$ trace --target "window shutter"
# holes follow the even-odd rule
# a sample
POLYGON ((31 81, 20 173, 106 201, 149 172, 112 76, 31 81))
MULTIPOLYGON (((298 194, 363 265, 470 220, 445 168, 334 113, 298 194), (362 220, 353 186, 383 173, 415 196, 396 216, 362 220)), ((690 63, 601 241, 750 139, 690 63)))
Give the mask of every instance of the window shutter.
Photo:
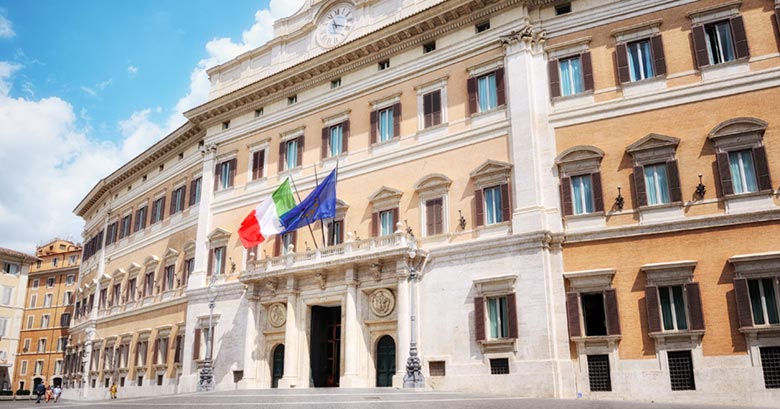
POLYGON ((399 218, 399 208, 397 207, 393 209, 392 208, 393 223, 391 227, 391 231, 394 232, 396 224, 400 221, 399 218))
POLYGON ((434 210, 434 233, 438 234, 443 233, 443 200, 440 198, 435 201, 434 210))
POLYGON ((656 286, 645 286, 645 299, 647 314, 648 332, 652 333, 655 332, 660 332, 662 329, 661 325, 659 307, 658 290, 656 286))
POLYGON ((424 126, 425 128, 429 127, 433 124, 432 119, 432 93, 428 93, 423 96, 423 104, 424 126))
POLYGON ((193 179, 190 183, 189 202, 189 206, 193 206, 195 203, 196 195, 196 187, 197 179, 193 179))
POLYGON ((279 257, 282 253, 281 249, 282 243, 282 237, 281 235, 277 235, 274 242, 274 257, 279 257))
POLYGON ((394 133, 393 137, 400 137, 400 133, 401 109, 401 103, 399 102, 392 106, 393 112, 393 127, 394 133))
POLYGON ((298 142, 297 161, 297 166, 302 166, 302 162, 304 149, 304 136, 301 136, 297 138, 298 142))
POLYGON ((594 84, 593 71, 590 52, 585 52, 581 54, 581 58, 583 78, 584 91, 590 91, 594 89, 594 84))
POLYGON ((376 238, 379 234, 379 212, 374 212, 373 214, 372 212, 371 227, 371 236, 376 238))
POLYGON ((180 188, 181 190, 181 194, 182 212, 187 206, 187 200, 186 202, 187 192, 186 183, 180 188))
POLYGON ((207 276, 211 276, 213 272, 214 256, 214 251, 213 249, 209 249, 209 254, 207 270, 207 276))
POLYGON ((616 46, 616 57, 618 74, 618 78, 620 83, 625 83, 630 82, 630 74, 628 61, 627 48, 626 44, 622 43, 616 46))
POLYGON ((502 215, 502 221, 506 222, 511 219, 511 198, 509 192, 509 184, 502 184, 500 188, 501 192, 502 201, 501 199, 502 215))
POLYGON ((478 112, 477 107, 477 77, 470 77, 467 81, 468 105, 468 114, 471 115, 478 112))
POLYGON ((775 21, 778 28, 778 33, 780 33, 780 6, 776 6, 775 11, 774 9, 775 15, 775 21))
POLYGON ((668 181, 670 197, 671 202, 680 202, 683 200, 682 197, 681 186, 680 182, 678 164, 677 160, 671 160, 666 163, 668 176, 668 181))
POLYGON ((475 222, 476 226, 482 226, 484 223, 484 210, 483 197, 483 193, 482 189, 476 189, 475 192, 475 222))
POLYGON ((579 293, 575 292, 568 292, 566 296, 567 324, 568 323, 569 334, 571 338, 580 337, 581 334, 579 303, 579 293))
POLYGON ((158 363, 157 358, 159 355, 159 338, 158 338, 156 339, 155 339, 153 347, 153 358, 152 360, 154 364, 158 363))
POLYGON ((591 174, 592 186, 592 191, 594 206, 594 210, 597 212, 604 212, 604 207, 603 194, 601 177, 599 172, 595 172, 591 174))
POLYGON ((136 343, 136 347, 134 357, 135 364, 138 365, 139 361, 139 355, 141 346, 141 342, 140 341, 136 343))
POLYGON ((730 18, 730 23, 734 41, 736 59, 746 58, 750 57, 749 49, 742 15, 730 18))
POLYGON ((573 205, 571 184, 570 177, 562 177, 560 183, 560 190, 562 207, 563 215, 568 216, 573 214, 573 205))
POLYGON ((667 71, 664 48, 661 35, 657 35, 650 38, 653 58, 653 65, 655 76, 661 76, 666 75, 667 71))
POLYGON ((734 279, 735 298, 739 323, 740 328, 748 328, 753 326, 753 321, 747 282, 747 279, 734 279))
POLYGON ((716 158, 718 170, 719 177, 721 186, 721 192, 724 196, 733 194, 733 183, 731 177, 729 160, 728 153, 724 152, 716 153, 716 158))
POLYGON ((608 335, 621 335, 621 330, 619 318, 618 303, 615 289, 609 289, 604 292, 604 298, 607 321, 607 329, 608 335))
POLYGON ((496 86, 497 100, 498 106, 506 105, 506 88, 505 81, 504 74, 505 76, 505 71, 503 67, 500 68, 495 71, 496 79, 496 86))
POLYGON ((441 95, 441 90, 437 90, 432 93, 432 119, 433 125, 437 125, 442 122, 442 118, 441 95))
POLYGON ((323 127, 322 129, 321 136, 322 140, 321 151, 321 158, 324 158, 323 159, 328 157, 329 145, 329 135, 330 127, 323 127))
POLYGON ((474 297, 474 323, 475 337, 476 341, 481 341, 485 340, 485 328, 484 305, 484 297, 474 297))
POLYGON ((347 120, 343 122, 342 127, 342 153, 347 152, 348 152, 348 145, 350 134, 350 122, 351 121, 347 120))
POLYGON ((699 284, 697 283, 688 283, 685 287, 687 298, 687 305, 690 318, 690 330, 705 330, 705 325, 703 315, 699 284))
POLYGON ((171 194, 171 199, 169 207, 169 215, 173 215, 175 213, 176 199, 176 194, 178 190, 179 189, 174 189, 171 194))
POLYGON ((214 172, 214 191, 217 191, 219 186, 220 186, 221 176, 221 171, 222 163, 218 163, 215 167, 214 172))
POLYGON ((280 142, 279 155, 278 168, 278 172, 282 172, 284 169, 285 162, 286 144, 285 142, 280 142))
MULTIPOLYGON (((168 342, 163 343, 163 347, 161 350, 161 362, 164 364, 168 363, 167 362, 167 358, 170 341, 166 341, 168 342)), ((167 339, 170 340, 170 337, 167 339)))
POLYGON ((516 293, 512 293, 507 295, 508 325, 509 335, 508 333, 509 338, 518 338, 518 325, 516 299, 516 293))
POLYGON ((634 167, 633 175, 635 184, 637 207, 647 205, 647 198, 643 166, 639 165, 634 167))
POLYGON ((752 148, 758 185, 758 189, 761 191, 773 189, 768 166, 766 151, 764 145, 752 148))
POLYGON ((166 198, 164 195, 163 197, 158 200, 161 200, 161 203, 159 207, 160 211, 159 216, 159 220, 157 221, 163 221, 164 217, 164 213, 166 198))
POLYGON ((234 158, 228 162, 229 164, 229 177, 228 184, 229 188, 234 186, 234 181, 237 169, 237 160, 238 159, 234 158))
POLYGON ((254 152, 252 156, 252 179, 254 180, 258 179, 262 177, 263 173, 265 150, 260 150, 254 152))
POLYGON ((201 328, 196 328, 195 331, 193 339, 194 343, 193 344, 193 360, 198 360, 200 357, 200 350, 201 332, 201 328))
POLYGON ((706 42, 705 37, 704 29, 702 25, 697 25, 692 27, 692 36, 693 40, 694 52, 696 58, 696 62, 697 68, 701 68, 709 65, 709 55, 706 42))
POLYGON ((561 96, 559 69, 558 60, 553 60, 548 62, 548 71, 550 94, 551 98, 555 98, 561 96))
POLYGON ((222 247, 222 249, 221 268, 220 270, 223 275, 227 274, 226 267, 227 252, 227 248, 226 247, 222 247))
MULTIPOLYGON (((370 130, 370 144, 374 145, 377 141, 378 127, 378 111, 375 110, 370 113, 370 121, 371 125, 370 130)), ((395 116, 395 110, 394 113, 395 116)))
POLYGON ((435 229, 434 225, 435 225, 434 219, 435 215, 434 216, 435 210, 434 211, 435 204, 435 200, 430 200, 426 202, 426 235, 431 235, 435 234, 435 229))

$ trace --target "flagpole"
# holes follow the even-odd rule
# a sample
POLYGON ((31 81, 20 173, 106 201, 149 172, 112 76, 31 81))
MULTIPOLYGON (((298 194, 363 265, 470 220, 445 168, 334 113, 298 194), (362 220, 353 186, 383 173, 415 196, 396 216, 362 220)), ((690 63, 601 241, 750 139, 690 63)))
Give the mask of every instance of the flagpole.
MULTIPOLYGON (((327 247, 327 242, 325 238, 324 229, 323 219, 320 219, 321 231, 321 235, 324 247, 327 247)), ((316 164, 314 167, 316 185, 319 186, 318 176, 316 168, 316 164)), ((338 161, 338 156, 337 159, 338 161)))
MULTIPOLYGON (((297 187, 294 181, 294 179, 291 174, 290 179, 293 185, 296 195, 300 204, 301 200, 301 199, 297 189, 297 187)), ((316 249, 319 249, 315 238, 313 233, 313 229, 311 228, 310 223, 306 223, 310 231, 310 233, 316 249)), ((316 171, 316 166, 315 168, 315 173, 316 171)))

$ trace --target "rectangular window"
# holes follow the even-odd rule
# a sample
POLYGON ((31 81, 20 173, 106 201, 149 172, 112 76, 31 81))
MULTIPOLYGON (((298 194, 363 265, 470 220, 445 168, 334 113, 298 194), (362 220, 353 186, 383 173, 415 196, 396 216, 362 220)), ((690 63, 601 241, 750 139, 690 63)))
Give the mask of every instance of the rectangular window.
POLYGON ((60 318, 60 326, 63 327, 69 327, 70 323, 71 314, 69 313, 63 313, 60 318))
POLYGON ((426 54, 428 53, 436 50, 436 45, 435 41, 434 41, 427 43, 423 44, 423 53, 426 54))
POLYGON ((328 223, 328 244, 329 246, 341 244, 343 241, 343 220, 332 221, 332 222, 328 223))
POLYGON ((638 81, 654 77, 653 66, 653 58, 651 50, 651 43, 649 39, 646 39, 626 44, 630 77, 630 81, 638 81))
POLYGON ((343 152, 343 129, 342 124, 338 124, 329 128, 329 137, 328 141, 329 147, 329 156, 332 157, 337 156, 343 152))
POLYGON ((490 363, 491 375, 510 374, 508 359, 506 358, 499 358, 497 359, 490 359, 490 363))
MULTIPOLYGON (((115 222, 107 226, 106 237, 106 245, 112 244, 116 241, 118 229, 118 222, 115 222)), ((75 256, 69 256, 69 264, 75 264, 75 256)))
POLYGON ((588 355, 587 360, 590 391, 595 392, 611 391, 611 379, 609 359, 609 355, 603 354, 605 355, 588 355))
POLYGON ((222 129, 225 130, 229 129, 230 125, 230 121, 224 121, 222 124, 222 129))
POLYGON ((165 267, 163 289, 163 291, 173 289, 175 286, 175 265, 170 265, 165 267))
POLYGON ((297 95, 291 95, 293 96, 289 96, 287 100, 288 105, 292 105, 297 103, 298 102, 297 95))
POLYGON ((429 376, 446 376, 446 365, 445 361, 429 361, 428 365, 429 367, 429 376))
POLYGON ((287 233, 283 235, 282 234, 281 240, 282 238, 282 246, 281 253, 282 255, 286 255, 288 253, 290 244, 293 244, 293 233, 287 233))
POLYGON ((507 298, 506 296, 502 296, 498 297, 488 297, 487 300, 488 315, 490 330, 490 338, 493 339, 507 338, 509 333, 508 323, 507 298))
POLYGON ((775 389, 780 388, 780 347, 774 346, 776 347, 761 347, 760 349, 761 362, 763 371, 765 386, 768 389, 775 389))
POLYGON ((147 219, 147 206, 143 206, 136 211, 135 222, 135 227, 134 231, 137 232, 145 228, 147 219))
POLYGON ((39 287, 39 281, 38 279, 34 279, 32 282, 32 289, 38 289, 39 287))
POLYGON ((20 269, 20 264, 10 263, 5 262, 7 263, 3 263, 3 272, 7 274, 17 275, 19 273, 20 269))
POLYGON ((394 210, 393 209, 379 212, 379 216, 380 230, 379 234, 382 236, 394 234, 393 233, 395 229, 394 210))
POLYGON ((180 363, 182 362, 183 354, 184 343, 183 339, 183 335, 177 335, 175 339, 175 346, 174 363, 180 363))
POLYGON ((67 285, 71 285, 75 283, 75 275, 71 275, 73 274, 66 276, 66 283, 67 285))
POLYGON ((233 186, 233 175, 235 171, 235 161, 236 160, 232 159, 219 163, 216 168, 217 172, 217 190, 222 190, 230 188, 233 186))
POLYGON ((688 329, 685 304, 682 286, 674 286, 670 287, 658 287, 663 322, 663 327, 665 331, 684 330, 688 329))
POLYGON ((154 272, 150 272, 145 275, 144 288, 144 290, 143 294, 145 298, 146 297, 153 295, 154 287, 154 272))
POLYGON ((148 341, 140 341, 137 343, 136 358, 136 366, 146 366, 147 360, 148 341))
POLYGON ((58 263, 58 258, 53 258, 52 261, 52 265, 53 267, 57 267, 58 263))
POLYGON ((63 305, 68 306, 66 305, 70 305, 72 302, 72 292, 70 291, 66 291, 63 296, 63 305))
POLYGON ((647 200, 648 205, 654 205, 670 203, 669 185, 667 175, 667 168, 665 163, 653 165, 644 165, 644 172, 647 200))
POLYGON ((2 289, 2 293, 0 296, 0 304, 5 305, 10 305, 12 300, 13 287, 3 286, 2 289))
POLYGON ((592 179, 590 174, 586 175, 574 176, 570 177, 572 190, 572 201, 574 214, 581 214, 592 213, 594 209, 593 191, 592 184, 592 179))
POLYGON ((754 164, 752 150, 748 149, 728 153, 731 176, 734 193, 738 194, 741 193, 756 192, 758 189, 756 174, 754 164))
POLYGON ((29 329, 33 328, 34 321, 34 317, 33 315, 29 315, 27 319, 27 323, 26 328, 29 329))
POLYGON ((43 315, 41 318, 41 328, 44 329, 49 327, 50 321, 50 316, 48 315, 43 315))
POLYGON ((383 60, 378 63, 378 70, 381 71, 389 68, 390 66, 390 60, 383 60))
POLYGON ((185 276, 187 281, 194 270, 194 258, 190 258, 185 260, 184 267, 185 276))
POLYGON ((35 364, 34 375, 42 375, 43 370, 43 366, 44 362, 41 360, 37 360, 35 364))
POLYGON ((111 301, 112 306, 117 305, 120 303, 121 291, 121 283, 117 283, 113 285, 112 294, 112 303, 111 301))
POLYGON ((424 124, 424 128, 427 128, 441 124, 442 120, 441 94, 441 90, 436 90, 427 94, 423 95, 423 106, 424 124))
POLYGON ((748 280, 748 286, 754 325, 780 324, 780 317, 778 313, 778 294, 776 286, 775 279, 771 278, 765 278, 761 279, 756 279, 748 280))
POLYGON ((29 308, 36 308, 37 302, 37 295, 33 295, 35 294, 31 295, 29 304, 29 308))
POLYGON ((708 24, 704 26, 705 39, 710 65, 722 63, 734 60, 735 58, 734 45, 732 35, 731 25, 729 21, 720 22, 708 24))
POLYGON ((496 186, 484 189, 485 205, 485 210, 486 224, 489 225, 503 222, 502 201, 501 189, 500 186, 496 186))
POLYGON ((578 94, 584 91, 582 68, 580 56, 577 56, 559 60, 560 77, 561 95, 568 96, 578 94))
POLYGON ((45 294, 44 299, 43 307, 51 307, 53 298, 53 294, 49 293, 50 294, 45 294))
POLYGON ((425 202, 426 214, 426 236, 436 235, 444 233, 443 222, 443 198, 429 199, 425 202))
POLYGON ((59 338, 58 339, 57 346, 57 350, 58 352, 62 352, 65 351, 67 344, 67 337, 61 337, 59 338))
POLYGON ((604 298, 602 293, 594 293, 590 294, 581 294, 581 304, 586 336, 602 336, 607 335, 606 316, 604 305, 604 298))
POLYGON ((121 223, 119 237, 120 239, 123 238, 127 236, 131 233, 131 218, 132 218, 131 214, 128 214, 121 219, 121 223))
POLYGON ((180 212, 184 210, 185 200, 185 187, 181 186, 172 192, 171 201, 171 205, 170 214, 172 215, 180 212))
POLYGON ((494 109, 498 106, 498 101, 496 77, 496 73, 494 72, 477 78, 477 87, 478 93, 477 97, 478 101, 479 112, 485 112, 494 109))
POLYGON ((671 388, 673 391, 684 390, 695 390, 695 384, 692 360, 691 351, 668 351, 668 365, 671 384, 671 388))
POLYGON ((226 247, 221 247, 215 248, 211 251, 213 251, 213 257, 211 269, 213 275, 219 275, 224 274, 225 258, 226 247))
MULTIPOLYGON (((76 264, 78 257, 77 255, 73 255, 69 256, 69 264, 76 264)), ((114 223, 115 228, 114 237, 116 234, 117 222, 114 223)))
POLYGON ((476 33, 480 33, 490 29, 490 22, 488 21, 484 21, 486 22, 479 23, 475 25, 475 31, 476 33))
POLYGON ((24 360, 22 362, 21 360, 20 375, 27 375, 28 360, 24 360))
POLYGON ((264 174, 265 150, 259 150, 252 153, 252 180, 256 180, 262 178, 264 174))
POLYGON ((23 343, 23 348, 22 352, 26 353, 29 352, 30 352, 31 340, 32 339, 26 338, 23 343))
POLYGON ((331 81, 331 89, 333 89, 337 88, 341 86, 341 78, 338 78, 331 81))
POLYGON ((62 365, 63 361, 61 359, 57 359, 55 362, 54 370, 54 374, 58 375, 62 374, 62 365))
POLYGON ((127 302, 131 302, 135 301, 136 295, 136 291, 137 279, 134 277, 130 279, 129 278, 127 286, 126 293, 127 302))
POLYGON ((201 191, 202 185, 202 179, 203 178, 199 177, 191 181, 190 194, 189 202, 189 206, 192 206, 200 202, 201 191))
POLYGON ((377 117, 378 119, 378 125, 377 129, 379 134, 379 142, 383 142, 391 140, 395 136, 394 123, 394 117, 393 106, 385 109, 379 110, 377 117))
POLYGON ((3 337, 7 335, 7 331, 8 327, 9 319, 5 317, 0 317, 0 337, 3 337))
POLYGON ((41 338, 38 342, 38 346, 37 351, 38 353, 42 353, 46 351, 46 345, 47 341, 45 338, 41 338))
POLYGON ((255 118, 258 118, 263 116, 264 114, 264 108, 262 107, 255 110, 255 115, 254 113, 255 118))
POLYGON ((53 288, 55 285, 56 280, 55 277, 49 277, 48 279, 47 277, 47 282, 46 284, 47 288, 53 288))

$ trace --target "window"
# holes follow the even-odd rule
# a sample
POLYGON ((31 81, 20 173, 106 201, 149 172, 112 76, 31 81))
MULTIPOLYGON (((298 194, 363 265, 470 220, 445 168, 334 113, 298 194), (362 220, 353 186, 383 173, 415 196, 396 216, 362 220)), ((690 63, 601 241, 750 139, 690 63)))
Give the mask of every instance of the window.
MULTIPOLYGON (((21 362, 20 371, 20 375, 25 376, 23 375, 27 375, 28 360, 24 360, 22 361, 21 362)), ((21 390, 21 385, 20 388, 21 390)))
MULTIPOLYGON (((106 233, 106 245, 112 244, 116 242, 118 230, 118 222, 115 222, 108 225, 106 233)), ((69 256, 69 264, 75 264, 75 256, 69 256)))
POLYGON ((211 257, 209 269, 209 275, 221 275, 225 273, 226 255, 226 247, 218 247, 211 250, 211 257))
POLYGON ((349 121, 345 121, 345 122, 330 126, 327 126, 322 129, 322 158, 337 156, 347 151, 347 142, 349 135, 349 121))
POLYGON ((200 199, 202 184, 202 179, 203 178, 199 177, 192 180, 190 186, 189 206, 193 206, 198 203, 199 203, 200 199))
POLYGON ((475 26, 475 32, 477 33, 481 33, 490 29, 490 22, 488 21, 484 21, 486 22, 478 23, 475 26))
POLYGON ((438 125, 442 123, 442 113, 441 94, 441 90, 437 90, 423 95, 423 106, 424 128, 427 128, 438 125))
POLYGON ((147 215, 148 210, 147 206, 143 206, 136 211, 135 222, 135 227, 134 231, 137 232, 145 228, 146 227, 147 215))
POLYGON ((380 234, 381 236, 390 235, 395 231, 395 213, 397 213, 397 209, 392 209, 379 212, 380 234))
POLYGON ((571 190, 573 210, 573 214, 582 214, 594 212, 594 206, 592 182, 592 174, 585 175, 573 176, 570 178, 571 182, 571 190))
MULTIPOLYGON (((73 255, 69 256, 69 264, 76 264, 78 260, 78 255, 73 255)), ((114 241, 116 241, 116 237, 115 239, 116 233, 116 226, 115 226, 114 239, 114 241)), ((115 221, 115 225, 118 224, 115 221)))
POLYGON ((46 286, 49 288, 51 288, 55 286, 55 277, 48 277, 47 280, 46 286))
POLYGON ((136 277, 135 277, 128 279, 128 282, 126 290, 126 294, 127 302, 131 302, 135 301, 136 295, 136 289, 137 281, 136 277))
POLYGON ((763 347, 759 348, 764 378, 765 386, 768 389, 775 389, 780 388, 780 347, 774 346, 776 347, 763 347))
MULTIPOLYGON (((40 269, 42 264, 42 261, 40 260, 39 259, 36 263, 36 268, 40 269)), ((6 270, 4 269, 3 271, 5 272, 6 270)))
POLYGON ((30 352, 31 340, 30 338, 25 338, 23 344, 23 348, 22 352, 26 353, 29 352, 30 352))
POLYGON ((340 87, 342 83, 341 80, 341 78, 338 78, 331 81, 331 89, 334 89, 340 87))
POLYGON ((593 294, 581 294, 581 306, 583 317, 584 327, 586 336, 602 336, 607 335, 607 331, 606 318, 604 304, 604 298, 602 293, 597 293, 593 294))
POLYGON ((67 344, 67 337, 59 337, 58 339, 57 346, 57 350, 58 352, 62 352, 65 351, 67 344))
POLYGON ((105 309, 107 305, 107 288, 103 288, 100 290, 99 301, 99 309, 105 309))
POLYGON ((60 326, 63 327, 69 327, 70 323, 71 315, 70 313, 63 313, 60 318, 60 326))
POLYGON ((39 280, 37 279, 33 279, 32 282, 32 289, 38 289, 39 287, 39 280))
POLYGON ((627 44, 628 62, 630 81, 637 81, 653 77, 654 76, 652 60, 651 46, 649 40, 642 40, 627 44))
POLYGON ((70 291, 65 291, 63 297, 63 305, 65 305, 66 306, 71 304, 72 302, 72 292, 70 291))
POLYGON ((217 164, 216 166, 215 185, 215 191, 224 190, 233 187, 234 178, 236 169, 236 159, 226 160, 217 164))
POLYGON ((337 245, 343 243, 343 239, 344 235, 343 226, 344 220, 330 221, 327 226, 328 232, 328 245, 330 246, 337 245))
POLYGON ((499 297, 489 297, 486 299, 487 305, 489 328, 489 338, 492 339, 507 338, 509 335, 507 304, 507 296, 501 296, 499 297))
POLYGON ((57 375, 61 375, 62 373, 62 366, 63 362, 62 359, 58 359, 55 361, 54 370, 54 374, 57 375))
POLYGON ((281 142, 280 147, 280 151, 279 172, 293 169, 301 165, 303 150, 303 136, 300 137, 281 142))
POLYGON ((33 328, 34 321, 34 317, 35 316, 31 315, 27 317, 27 323, 26 328, 29 329, 33 328))
POLYGON ((569 281, 569 291, 566 295, 567 320, 570 337, 575 338, 597 336, 621 336, 616 290, 609 287, 616 271, 612 269, 604 269, 579 272, 564 273, 564 277, 569 281))
POLYGON ((75 275, 71 274, 66 276, 66 283, 67 285, 71 285, 75 283, 75 275))
POLYGON ((731 178, 734 194, 754 192, 758 190, 755 170, 752 153, 752 150, 741 150, 728 153, 729 163, 729 169, 731 174, 731 178))
POLYGON ((400 124, 401 104, 398 102, 390 106, 373 110, 370 115, 371 127, 371 144, 388 141, 400 136, 400 124))
POLYGON ((390 60, 388 59, 389 60, 384 60, 379 62, 378 65, 378 70, 381 71, 389 68, 390 66, 390 60))
POLYGON ((611 380, 609 359, 609 355, 605 354, 600 354, 598 355, 588 355, 587 358, 588 374, 590 387, 590 391, 595 392, 607 392, 611 391, 611 380))
POLYGON ((435 41, 434 41, 427 43, 423 44, 423 53, 425 54, 436 50, 436 45, 435 41))
POLYGON ((13 287, 3 286, 2 289, 2 293, 0 296, 0 304, 3 305, 10 305, 12 300, 13 287))
MULTIPOLYGON (((137 341, 136 351, 135 356, 136 354, 136 366, 146 366, 147 362, 148 339, 143 341, 137 341)), ((140 376, 138 381, 141 381, 140 376)))
POLYGON ((9 319, 5 317, 0 317, 0 337, 3 337, 7 335, 7 330, 9 319))
POLYGON ((672 286, 668 287, 658 287, 658 289, 664 331, 684 330, 688 329, 686 314, 685 303, 682 286, 672 286))
POLYGON ((580 56, 576 56, 565 59, 559 61, 561 84, 561 94, 564 96, 568 96, 578 94, 583 92, 584 88, 580 56))
POLYGON ((169 290, 175 288, 175 265, 170 265, 165 267, 164 277, 163 290, 169 290))
POLYGON ((183 335, 177 335, 175 339, 175 346, 174 363, 182 363, 184 343, 183 335))
POLYGON ((161 374, 157 375, 156 384, 158 386, 162 386, 163 384, 163 376, 164 375, 161 374))
POLYGON ((185 281, 189 281, 188 280, 191 274, 194 270, 194 258, 195 257, 186 259, 184 263, 185 281))
POLYGON ((230 125, 230 121, 225 121, 223 122, 222 123, 222 130, 226 130, 229 129, 230 125))
POLYGON ((491 375, 501 375, 510 373, 509 368, 509 363, 507 358, 498 358, 496 359, 490 359, 490 365, 491 375))
POLYGON ((43 307, 51 307, 53 298, 53 294, 49 293, 50 294, 45 294, 44 299, 43 307))
POLYGON ((163 365, 167 363, 168 338, 157 338, 155 341, 155 355, 154 360, 156 365, 163 365))
POLYGON ((264 108, 262 107, 257 109, 256 109, 254 113, 255 118, 258 118, 263 116, 264 114, 264 108))
POLYGON ((548 71, 550 82, 550 92, 552 98, 576 95, 594 89, 593 78, 593 72, 590 52, 582 52, 581 54, 575 55, 571 55, 555 60, 549 61, 548 71))
POLYGON ((57 267, 58 263, 58 258, 53 258, 51 263, 53 267, 57 267))
POLYGON ((3 272, 7 274, 11 274, 15 275, 19 274, 20 270, 20 266, 19 264, 3 262, 3 272))
POLYGON ((504 221, 502 210, 502 194, 500 185, 484 189, 485 205, 485 224, 489 225, 499 223, 504 221))
POLYGON ((556 15, 560 15, 567 14, 571 12, 571 4, 570 2, 566 2, 555 6, 555 13, 556 15))
POLYGON ((627 151, 632 157, 634 168, 633 178, 634 182, 636 205, 640 207, 682 202, 682 193, 677 160, 675 160, 676 149, 679 143, 678 138, 655 134, 649 134, 627 147, 627 151))
POLYGON ((44 362, 41 360, 36 360, 35 365, 34 371, 34 375, 42 375, 43 370, 43 366, 44 362))
POLYGON ((286 254, 289 252, 289 248, 291 244, 294 244, 294 235, 290 233, 287 233, 281 236, 282 240, 282 254, 286 254))
POLYGON ((117 305, 120 303, 121 293, 121 283, 117 283, 113 285, 111 306, 117 305))
POLYGON ((123 238, 127 236, 131 233, 131 223, 132 215, 128 214, 121 219, 119 238, 123 238))
POLYGON ((186 190, 185 186, 181 186, 173 190, 171 197, 171 203, 169 213, 171 215, 178 213, 184 210, 185 202, 185 190, 186 190))
POLYGON ((29 308, 36 308, 37 302, 37 295, 34 294, 30 296, 29 308))
POLYGON ((38 341, 38 343, 37 352, 40 353, 46 352, 46 346, 47 340, 44 338, 40 338, 38 341))
POLYGON ((425 236, 431 236, 444 233, 443 206, 443 198, 439 197, 434 199, 427 200, 425 203, 425 209, 426 229, 425 236))
POLYGON ((749 57, 749 50, 742 17, 737 15, 728 19, 701 24, 696 24, 692 27, 694 48, 696 57, 696 63, 699 68, 707 66, 720 64, 749 57))
POLYGON ((684 390, 694 390, 696 389, 695 385, 692 358, 690 349, 686 351, 668 351, 668 364, 671 384, 671 388, 673 391, 684 390))
POLYGON ((780 324, 780 317, 778 314, 778 296, 776 278, 762 278, 760 279, 751 279, 747 281, 753 320, 753 324, 757 326, 773 324, 780 324))
POLYGON ((265 153, 265 150, 258 150, 252 153, 252 180, 260 179, 264 177, 265 153))
POLYGON ((670 201, 669 189, 667 179, 667 172, 666 163, 662 164, 648 165, 644 166, 644 173, 647 201, 647 205, 653 205, 669 203, 670 201))
POLYGON ((48 315, 43 315, 41 318, 41 328, 44 329, 49 327, 50 321, 50 315, 46 314, 48 315))
POLYGON ((430 376, 446 376, 446 365, 445 361, 428 361, 429 373, 430 376))
POLYGON ((146 297, 151 296, 153 295, 154 287, 154 272, 149 272, 145 275, 143 296, 146 297))
POLYGON ((293 96, 289 96, 287 100, 287 104, 290 105, 296 104, 298 101, 297 95, 291 95, 293 96))
POLYGON ((505 98, 504 79, 504 69, 500 68, 495 71, 469 78, 467 82, 467 87, 469 102, 469 114, 474 114, 480 112, 486 112, 506 104, 505 98))

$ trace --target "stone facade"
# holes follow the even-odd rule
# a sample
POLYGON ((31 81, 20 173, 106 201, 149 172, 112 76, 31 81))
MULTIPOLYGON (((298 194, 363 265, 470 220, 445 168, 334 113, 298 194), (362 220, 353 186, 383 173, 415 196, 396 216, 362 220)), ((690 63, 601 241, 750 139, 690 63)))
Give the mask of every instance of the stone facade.
POLYGON ((0 385, 3 390, 11 390, 16 383, 14 376, 17 364, 16 352, 20 347, 20 332, 23 324, 22 319, 25 306, 25 295, 30 267, 33 262, 38 261, 37 257, 9 249, 0 248, 0 291, 0 328, 2 332, 0 343, 0 385))

